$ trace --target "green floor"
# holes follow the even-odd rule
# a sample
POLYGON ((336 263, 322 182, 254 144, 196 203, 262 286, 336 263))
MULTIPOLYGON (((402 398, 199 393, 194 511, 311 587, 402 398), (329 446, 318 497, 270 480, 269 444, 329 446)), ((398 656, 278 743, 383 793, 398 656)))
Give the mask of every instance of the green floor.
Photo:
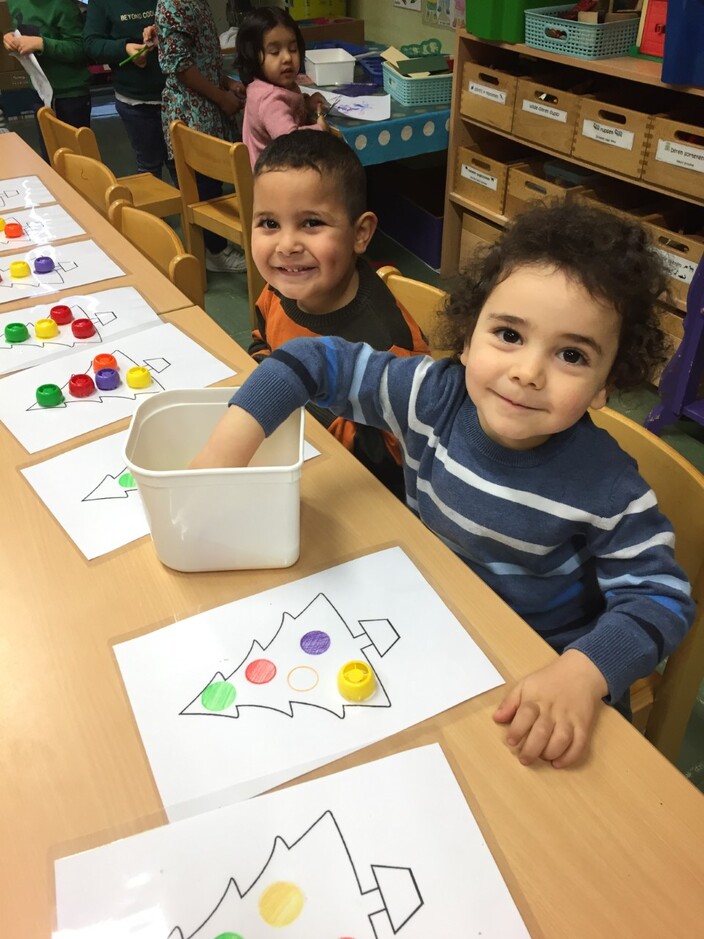
MULTIPOLYGON (((245 349, 249 342, 250 334, 246 279, 244 274, 209 274, 205 304, 206 312, 245 349)), ((678 763, 679 768, 704 792, 704 687, 703 683, 691 717, 678 763)), ((135 172, 132 155, 119 119, 115 115, 94 119, 93 125, 104 160, 118 176, 135 172)), ((373 239, 368 256, 375 262, 395 265, 405 275, 443 287, 437 272, 395 242, 378 232, 373 239)), ((687 420, 682 420, 667 431, 662 437, 704 472, 704 428, 687 420)), ((611 406, 641 423, 659 398, 652 388, 640 391, 614 396, 609 400, 611 406)), ((17 132, 36 148, 36 131, 32 121, 20 120, 9 123, 9 129, 17 132)))

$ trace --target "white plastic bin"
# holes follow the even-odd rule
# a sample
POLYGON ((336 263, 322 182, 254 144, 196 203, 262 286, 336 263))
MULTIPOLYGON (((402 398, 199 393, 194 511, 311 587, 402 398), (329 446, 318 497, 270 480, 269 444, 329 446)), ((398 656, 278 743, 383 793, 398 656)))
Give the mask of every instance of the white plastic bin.
POLYGON ((305 65, 306 75, 311 78, 316 85, 330 85, 352 83, 354 75, 355 58, 345 50, 340 48, 308 50, 305 56, 305 65))
POLYGON ((303 460, 303 411, 294 412, 261 446, 248 468, 190 470, 186 468, 208 439, 210 433, 225 412, 228 401, 237 388, 208 388, 166 391, 142 400, 133 415, 125 448, 125 460, 137 484, 144 505, 158 558, 167 566, 184 572, 289 567, 298 559, 300 548, 300 477, 303 460))

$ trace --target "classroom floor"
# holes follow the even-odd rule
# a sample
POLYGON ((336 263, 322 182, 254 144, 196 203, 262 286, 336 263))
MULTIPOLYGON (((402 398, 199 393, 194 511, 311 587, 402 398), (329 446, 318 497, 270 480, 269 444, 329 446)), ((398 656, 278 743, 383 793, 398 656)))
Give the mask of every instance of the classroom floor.
MULTIPOLYGON (((246 348, 250 340, 250 327, 245 274, 209 274, 205 303, 206 312, 239 344, 246 348)), ((133 158, 120 121, 109 100, 93 110, 93 126, 103 158, 117 176, 135 172, 133 158)), ((367 256, 375 263, 395 265, 404 275, 439 286, 444 286, 437 272, 381 232, 376 233, 367 256)), ((704 682, 693 710, 677 766, 700 790, 704 791, 704 682)), ((704 428, 688 420, 682 420, 667 431, 663 438, 704 472, 704 428)), ((655 389, 645 389, 611 397, 610 406, 642 423, 658 399, 655 389)), ((7 129, 16 132, 36 148, 38 139, 35 124, 30 118, 10 121, 7 129)))

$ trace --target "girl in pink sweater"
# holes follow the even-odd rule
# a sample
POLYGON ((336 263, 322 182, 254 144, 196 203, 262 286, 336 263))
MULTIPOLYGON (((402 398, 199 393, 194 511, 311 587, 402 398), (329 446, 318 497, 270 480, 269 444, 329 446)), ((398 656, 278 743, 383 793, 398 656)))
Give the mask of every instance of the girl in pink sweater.
POLYGON ((245 17, 237 33, 235 65, 247 92, 243 126, 243 141, 248 147, 252 168, 261 152, 272 139, 303 127, 333 132, 320 112, 326 101, 319 93, 309 96, 302 93, 296 82, 305 53, 305 44, 298 25, 286 11, 275 7, 263 7, 254 10, 245 17))

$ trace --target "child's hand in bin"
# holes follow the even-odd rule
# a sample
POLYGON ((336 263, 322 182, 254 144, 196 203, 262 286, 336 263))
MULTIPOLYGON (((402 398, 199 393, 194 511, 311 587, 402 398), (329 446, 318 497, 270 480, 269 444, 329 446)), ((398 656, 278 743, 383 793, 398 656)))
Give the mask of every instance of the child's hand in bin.
POLYGON ((188 466, 189 469, 207 469, 243 467, 248 465, 264 438, 264 431, 257 421, 245 411, 235 405, 228 407, 226 412, 214 429, 204 447, 188 466))

